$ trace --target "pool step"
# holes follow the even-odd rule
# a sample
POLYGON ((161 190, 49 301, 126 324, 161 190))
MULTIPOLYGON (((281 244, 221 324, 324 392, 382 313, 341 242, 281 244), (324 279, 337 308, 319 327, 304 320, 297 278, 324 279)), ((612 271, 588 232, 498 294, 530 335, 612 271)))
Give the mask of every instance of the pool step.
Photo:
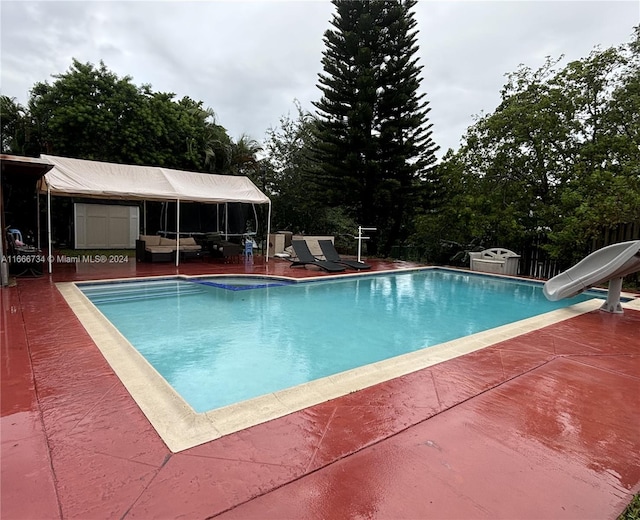
POLYGON ((145 282, 133 282, 113 283, 97 286, 91 286, 81 287, 82 292, 95 304, 110 303, 171 297, 178 295, 184 295, 200 293, 203 289, 197 285, 186 283, 181 280, 169 280, 171 281, 145 282))

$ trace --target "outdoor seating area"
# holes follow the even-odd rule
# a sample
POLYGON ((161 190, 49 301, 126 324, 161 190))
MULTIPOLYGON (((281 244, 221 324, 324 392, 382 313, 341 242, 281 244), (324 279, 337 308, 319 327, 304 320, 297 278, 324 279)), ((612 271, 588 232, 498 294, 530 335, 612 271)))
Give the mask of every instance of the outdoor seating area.
POLYGON ((219 233, 205 233, 203 241, 203 247, 207 254, 212 258, 221 258, 225 262, 238 261, 243 253, 245 248, 241 244, 227 240, 219 233))
POLYGON ((513 276, 518 275, 520 255, 510 250, 502 248, 492 248, 479 252, 469 252, 471 270, 476 271, 496 274, 509 275, 513 276))
POLYGON ((295 257, 291 262, 291 267, 310 266, 316 267, 329 272, 340 272, 345 271, 345 267, 336 263, 325 260, 319 260, 313 255, 306 241, 302 240, 292 240, 292 246, 295 257))
POLYGON ((333 243, 333 237, 308 237, 296 236, 292 241, 290 248, 292 257, 286 256, 280 257, 290 261, 292 267, 305 266, 312 266, 330 272, 341 272, 346 269, 355 270, 364 270, 371 269, 371 265, 361 261, 342 258, 336 249, 333 243))
POLYGON ((176 252, 179 251, 182 258, 188 258, 199 257, 202 251, 202 246, 196 243, 195 239, 191 237, 180 238, 179 245, 177 240, 163 237, 156 235, 140 235, 140 238, 136 240, 136 260, 139 262, 168 262, 175 261, 176 252))
POLYGON ((371 268, 371 265, 361 261, 355 260, 345 259, 341 257, 331 240, 319 240, 318 243, 325 260, 346 266, 348 268, 358 270, 366 270, 371 268))

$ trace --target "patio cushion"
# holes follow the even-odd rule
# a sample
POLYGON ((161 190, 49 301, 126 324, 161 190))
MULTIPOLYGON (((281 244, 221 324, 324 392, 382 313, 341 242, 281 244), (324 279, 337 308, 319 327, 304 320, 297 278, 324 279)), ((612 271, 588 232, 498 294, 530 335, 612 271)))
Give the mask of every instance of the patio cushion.
POLYGON ((156 246, 160 245, 160 241, 161 237, 157 235, 140 235, 140 240, 145 242, 146 246, 156 246))
POLYGON ((148 246, 144 249, 152 253, 170 253, 174 251, 175 251, 175 246, 159 245, 161 246, 148 246))

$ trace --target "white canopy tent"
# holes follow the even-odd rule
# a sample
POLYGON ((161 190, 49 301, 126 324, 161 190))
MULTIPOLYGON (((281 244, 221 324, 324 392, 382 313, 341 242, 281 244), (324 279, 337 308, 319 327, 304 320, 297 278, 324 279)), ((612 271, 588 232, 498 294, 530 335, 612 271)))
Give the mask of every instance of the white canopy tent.
MULTIPOLYGON (((234 202, 253 204, 268 204, 267 237, 270 233, 271 201, 248 177, 239 176, 207 174, 175 170, 157 167, 117 164, 44 155, 40 157, 55 166, 39 180, 39 192, 47 194, 49 272, 52 273, 51 250, 51 222, 50 199, 52 195, 89 197, 107 199, 169 201, 177 201, 176 220, 176 233, 179 246, 180 222, 180 201, 222 204, 223 203, 234 202)), ((176 265, 179 265, 179 255, 176 255, 176 265)), ((268 250, 266 258, 268 262, 268 250)))

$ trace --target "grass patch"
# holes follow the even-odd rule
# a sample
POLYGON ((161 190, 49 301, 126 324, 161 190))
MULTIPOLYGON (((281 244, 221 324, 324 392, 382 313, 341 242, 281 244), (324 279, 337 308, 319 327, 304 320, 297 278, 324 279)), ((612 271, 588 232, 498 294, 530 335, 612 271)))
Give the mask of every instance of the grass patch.
POLYGON ((640 520, 640 492, 633 497, 633 498, 629 504, 618 518, 617 520, 640 520))
POLYGON ((62 249, 56 250, 56 254, 71 257, 80 257, 84 256, 89 257, 89 256, 94 257, 97 255, 117 255, 122 256, 135 257, 136 252, 135 249, 84 249, 80 250, 74 249, 62 249))

